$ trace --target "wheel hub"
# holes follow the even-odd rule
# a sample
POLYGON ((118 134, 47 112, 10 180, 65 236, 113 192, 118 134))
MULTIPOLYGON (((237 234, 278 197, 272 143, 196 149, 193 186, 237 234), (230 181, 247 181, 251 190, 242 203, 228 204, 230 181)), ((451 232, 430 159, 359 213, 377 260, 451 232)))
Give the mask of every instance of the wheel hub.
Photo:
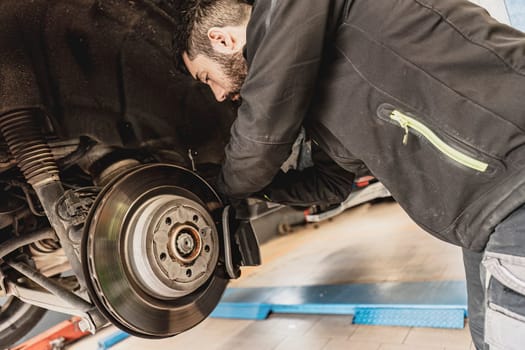
POLYGON ((150 295, 161 298, 173 298, 185 296, 193 292, 212 276, 218 257, 218 239, 212 219, 203 207, 194 201, 175 195, 159 195, 146 202, 135 211, 126 232, 128 237, 127 256, 132 266, 133 274, 141 288, 150 295))
MULTIPOLYGON (((206 228, 199 230, 192 226, 188 225, 179 225, 172 229, 169 235, 168 247, 169 255, 174 259, 184 264, 190 264, 194 263, 201 253, 202 249, 203 241, 206 237, 206 234, 210 228, 206 228)), ((205 252, 207 253, 211 250, 209 244, 206 244, 205 252)))
POLYGON ((195 236, 195 231, 188 227, 191 233, 183 232, 179 233, 172 241, 170 245, 170 252, 174 252, 175 255, 181 260, 191 255, 197 254, 200 252, 200 241, 195 236), (195 251, 196 242, 199 242, 199 249, 195 251), (176 249, 172 248, 176 245, 176 249))

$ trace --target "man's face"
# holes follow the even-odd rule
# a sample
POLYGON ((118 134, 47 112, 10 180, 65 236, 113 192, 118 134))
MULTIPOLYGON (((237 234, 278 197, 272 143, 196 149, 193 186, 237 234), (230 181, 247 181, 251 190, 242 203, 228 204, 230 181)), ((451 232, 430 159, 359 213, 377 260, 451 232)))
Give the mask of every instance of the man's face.
POLYGON ((247 65, 241 51, 230 55, 226 54, 218 54, 213 58, 199 54, 192 60, 188 57, 187 53, 183 53, 183 59, 186 66, 191 75, 197 80, 208 85, 213 92, 217 101, 221 102, 229 98, 235 101, 240 99, 240 90, 246 78, 247 72, 247 65))

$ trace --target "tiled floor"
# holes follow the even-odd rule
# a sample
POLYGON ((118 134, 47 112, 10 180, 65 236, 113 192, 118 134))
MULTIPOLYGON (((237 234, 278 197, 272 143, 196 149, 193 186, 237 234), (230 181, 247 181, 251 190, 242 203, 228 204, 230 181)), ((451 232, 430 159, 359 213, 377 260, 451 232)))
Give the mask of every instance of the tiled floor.
MULTIPOLYGON (((395 203, 382 203, 358 207, 318 227, 310 226, 294 233, 271 241, 262 247, 263 266, 244 270, 243 277, 230 285, 237 287, 301 285, 395 281, 421 281, 456 280, 465 278, 459 249, 437 240, 416 227, 395 203)), ((393 327, 361 326, 352 325, 352 316, 275 315, 264 321, 228 320, 208 319, 192 330, 176 337, 157 341, 131 338, 112 348, 116 350, 154 349, 158 350, 171 349, 244 350, 340 350, 345 349, 368 350, 471 350, 471 342, 468 329, 452 330, 393 327)), ((97 340, 110 334, 116 329, 110 328, 71 347, 76 350, 95 350, 97 340)))
MULTIPOLYGON (((209 320, 190 331, 174 338, 161 340, 147 340, 135 338, 130 338, 112 348, 116 350, 169 349, 244 350, 345 350, 351 349, 360 350, 472 350, 468 328, 461 330, 448 330, 394 327, 358 326, 351 324, 351 316, 316 316, 274 315, 264 321, 209 320)), ((90 338, 74 346, 76 350, 96 349, 96 339, 90 338)), ((103 335, 107 335, 109 331, 105 331, 103 335)))
POLYGON ((412 222, 396 204, 363 205, 347 212, 330 222, 324 223, 319 227, 311 226, 300 232, 271 241, 262 247, 263 261, 263 268, 251 268, 243 273, 243 278, 233 282, 231 286, 244 287, 333 284, 342 283, 374 283, 390 281, 424 281, 459 280, 465 278, 459 248, 444 243, 425 233, 412 222))

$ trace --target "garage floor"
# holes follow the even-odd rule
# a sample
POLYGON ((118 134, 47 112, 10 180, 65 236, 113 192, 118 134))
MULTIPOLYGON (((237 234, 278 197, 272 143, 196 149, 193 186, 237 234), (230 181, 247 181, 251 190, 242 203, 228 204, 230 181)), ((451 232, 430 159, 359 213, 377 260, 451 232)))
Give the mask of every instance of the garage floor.
MULTIPOLYGON (((302 286, 306 285, 362 283, 462 280, 464 276, 460 249, 435 239, 414 225, 396 203, 381 203, 372 205, 367 204, 348 211, 330 222, 304 228, 286 236, 271 241, 262 247, 263 267, 244 269, 242 278, 230 284, 234 287, 302 286)), ((129 338, 112 349, 226 349, 294 349, 315 350, 319 349, 400 350, 466 350, 473 349, 467 328, 460 330, 367 326, 352 325, 352 316, 279 315, 274 313, 268 320, 260 321, 209 319, 194 329, 174 338, 157 341, 129 338)), ((76 350, 97 349, 97 341, 116 331, 113 327, 70 347, 76 350)))

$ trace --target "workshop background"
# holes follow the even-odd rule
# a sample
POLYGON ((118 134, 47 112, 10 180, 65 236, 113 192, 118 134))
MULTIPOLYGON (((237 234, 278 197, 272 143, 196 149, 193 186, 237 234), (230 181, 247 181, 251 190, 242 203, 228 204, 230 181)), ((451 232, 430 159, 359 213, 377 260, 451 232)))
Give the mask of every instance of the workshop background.
MULTIPOLYGON (((223 299, 211 317, 195 328, 179 336, 162 340, 149 340, 132 337, 112 326, 65 347, 76 350, 110 349, 251 349, 255 350, 286 349, 332 350, 343 349, 378 350, 474 350, 465 318, 466 301, 463 264, 460 249, 442 242, 425 233, 412 222, 393 200, 381 199, 356 206, 329 220, 305 225, 296 224, 294 212, 277 208, 254 224, 260 228, 263 263, 261 267, 243 269, 243 277, 231 283, 223 299)), ((486 8, 498 20, 525 31, 525 2, 521 0, 472 0, 486 8)), ((50 312, 19 344, 30 339, 69 317, 64 315, 50 312)))

